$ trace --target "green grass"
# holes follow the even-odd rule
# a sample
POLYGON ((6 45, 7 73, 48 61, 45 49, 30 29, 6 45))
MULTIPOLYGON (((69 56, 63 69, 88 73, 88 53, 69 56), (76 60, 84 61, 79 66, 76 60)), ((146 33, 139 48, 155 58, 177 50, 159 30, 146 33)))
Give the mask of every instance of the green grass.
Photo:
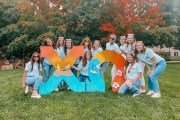
POLYGON ((119 120, 123 119, 124 120, 135 119, 139 120, 148 119, 164 120, 171 119, 180 119, 180 71, 179 73, 180 64, 168 64, 167 68, 163 74, 159 77, 159 81, 161 90, 162 97, 158 99, 155 99, 145 95, 144 93, 139 96, 134 98, 130 95, 120 95, 111 91, 110 80, 110 67, 106 72, 105 76, 106 80, 106 93, 75 93, 71 91, 65 91, 55 92, 47 95, 43 95, 41 99, 31 99, 30 95, 25 95, 23 90, 21 88, 21 78, 24 70, 0 71, 0 116, 0 120, 7 119, 14 119, 12 120, 21 119, 38 119, 42 120, 61 119, 78 119, 87 120, 91 119, 93 120, 102 119, 102 120, 106 119, 113 120, 111 119, 119 120))

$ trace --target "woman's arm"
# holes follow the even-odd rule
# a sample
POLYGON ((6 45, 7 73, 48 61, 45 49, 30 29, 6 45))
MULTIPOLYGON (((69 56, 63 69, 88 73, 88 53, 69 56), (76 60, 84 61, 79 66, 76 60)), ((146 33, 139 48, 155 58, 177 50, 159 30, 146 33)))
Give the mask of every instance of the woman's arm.
POLYGON ((132 83, 135 82, 135 81, 140 79, 142 76, 142 72, 139 72, 137 77, 133 79, 128 80, 132 83))
POLYGON ((22 88, 26 87, 25 86, 25 82, 28 71, 25 70, 22 78, 22 88))
POLYGON ((80 68, 76 67, 74 65, 71 67, 78 71, 80 71, 80 68))
POLYGON ((156 66, 156 58, 155 55, 152 59, 152 67, 151 72, 153 72, 156 66))

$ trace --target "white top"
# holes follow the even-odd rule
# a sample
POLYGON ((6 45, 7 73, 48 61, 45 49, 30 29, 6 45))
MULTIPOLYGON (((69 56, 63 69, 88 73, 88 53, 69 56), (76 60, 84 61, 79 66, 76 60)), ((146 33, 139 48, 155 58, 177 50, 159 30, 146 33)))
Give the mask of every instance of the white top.
POLYGON ((130 67, 132 65, 130 64, 129 64, 127 69, 126 70, 126 75, 127 79, 133 79, 137 77, 138 75, 138 73, 142 72, 142 71, 141 67, 139 63, 134 63, 134 64, 131 68, 131 70, 130 67), (130 69, 130 72, 128 74, 128 71, 130 69))
POLYGON ((96 48, 98 49, 93 49, 91 50, 92 56, 93 56, 98 53, 104 50, 100 47, 96 48))
POLYGON ((88 76, 88 69, 89 61, 87 61, 87 63, 85 67, 83 67, 83 63, 82 60, 81 60, 78 66, 79 70, 80 68, 80 73, 83 75, 88 76))
POLYGON ((111 50, 116 52, 120 54, 122 53, 119 48, 117 44, 115 43, 111 45, 108 41, 108 43, 106 43, 106 50, 111 50))
POLYGON ((139 57, 137 58, 144 62, 150 65, 152 65, 152 59, 155 55, 156 61, 156 63, 158 63, 163 60, 165 59, 163 58, 157 54, 152 51, 154 50, 152 50, 148 48, 147 48, 145 52, 143 53, 138 53, 137 57, 139 57))
POLYGON ((124 45, 122 45, 119 47, 120 49, 125 51, 126 45, 125 43, 124 45))
POLYGON ((126 44, 125 51, 128 55, 129 54, 132 53, 134 56, 135 46, 133 45, 128 44, 127 46, 126 44))
POLYGON ((42 64, 40 64, 40 69, 38 69, 38 63, 36 62, 34 62, 33 69, 31 72, 32 67, 31 62, 28 62, 26 65, 25 70, 28 71, 27 76, 28 77, 32 77, 39 76, 39 72, 42 71, 42 64))
POLYGON ((58 48, 57 47, 56 51, 59 55, 60 57, 65 58, 64 47, 62 46, 58 48))

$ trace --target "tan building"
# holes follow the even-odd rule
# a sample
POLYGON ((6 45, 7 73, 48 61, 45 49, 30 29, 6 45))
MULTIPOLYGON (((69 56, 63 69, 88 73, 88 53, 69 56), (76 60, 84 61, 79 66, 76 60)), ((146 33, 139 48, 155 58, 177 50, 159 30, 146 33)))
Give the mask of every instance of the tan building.
POLYGON ((156 47, 151 48, 153 49, 153 51, 157 52, 161 51, 165 52, 172 57, 180 56, 180 50, 176 50, 172 48, 164 48, 156 47))

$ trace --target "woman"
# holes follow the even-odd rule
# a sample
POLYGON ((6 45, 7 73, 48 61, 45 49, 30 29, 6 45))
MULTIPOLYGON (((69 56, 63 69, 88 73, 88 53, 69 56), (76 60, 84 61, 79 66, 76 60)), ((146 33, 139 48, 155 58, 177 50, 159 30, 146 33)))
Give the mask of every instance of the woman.
MULTIPOLYGON (((134 54, 135 48, 135 44, 136 40, 134 36, 134 34, 128 34, 127 41, 127 45, 125 49, 126 54, 132 53, 134 56, 135 52, 134 54)), ((146 92, 145 87, 145 81, 143 73, 142 75, 140 89, 141 93, 145 93, 146 92)), ((137 60, 140 65, 141 65, 142 71, 144 73, 145 64, 140 60, 139 59, 137 60)))
POLYGON ((128 93, 132 93, 133 95, 133 97, 138 96, 140 94, 140 90, 139 88, 140 84, 140 80, 142 76, 142 72, 141 67, 139 64, 139 63, 136 62, 132 53, 128 54, 127 55, 127 63, 125 69, 125 78, 126 80, 124 84, 123 83, 118 92, 118 93, 123 94, 128 93))
POLYGON ((61 58, 65 58, 64 50, 64 46, 65 42, 64 37, 59 37, 57 42, 56 45, 56 52, 58 53, 61 58))
POLYGON ((134 35, 135 34, 128 34, 126 44, 127 44, 125 48, 125 52, 126 54, 130 54, 130 53, 134 54, 135 46, 135 40, 136 42, 134 35))
POLYGON ((135 54, 139 60, 143 61, 146 65, 148 69, 147 76, 148 74, 148 85, 149 93, 148 91, 147 95, 151 95, 151 97, 157 98, 161 97, 159 88, 158 79, 157 79, 160 74, 165 70, 166 66, 166 60, 165 62, 164 58, 160 57, 160 56, 153 52, 154 51, 148 48, 145 48, 145 47, 142 41, 138 41, 136 44, 136 47, 135 54))
MULTIPOLYGON (((59 37, 56 44, 56 51, 63 60, 65 57, 64 48, 65 42, 64 37, 59 37)), ((62 81, 59 85, 55 90, 55 91, 59 91, 59 88, 58 87, 64 86, 64 81, 62 81)))
POLYGON ((92 54, 92 56, 93 56, 99 52, 103 51, 103 49, 102 48, 99 40, 95 40, 93 46, 91 50, 92 54))
MULTIPOLYGON (((69 53, 73 46, 74 46, 72 40, 70 39, 66 39, 64 49, 65 56, 69 53)), ((77 77, 77 70, 76 70, 73 68, 71 68, 72 73, 77 77)), ((75 64, 73 65, 77 67, 79 63, 79 60, 75 60, 77 61, 74 63, 75 64)))
MULTIPOLYGON (((55 69, 48 59, 46 58, 44 58, 43 62, 44 76, 44 82, 46 83, 48 81, 50 74, 50 72, 54 73, 55 69)), ((50 38, 46 38, 45 41, 45 46, 53 46, 51 47, 55 48, 54 43, 50 38)))
POLYGON ((33 85, 33 91, 31 97, 32 98, 41 98, 41 97, 38 93, 38 89, 41 83, 43 78, 42 77, 40 74, 40 71, 42 71, 42 66, 40 62, 40 55, 36 52, 35 51, 32 55, 30 62, 28 62, 25 68, 25 69, 22 79, 22 85, 23 89, 26 85, 26 88, 25 93, 28 93, 29 91, 28 89, 30 88, 28 87, 33 85))
POLYGON ((92 56, 91 52, 90 51, 86 51, 82 60, 82 62, 81 60, 78 66, 79 67, 73 66, 74 70, 75 69, 79 71, 80 71, 80 76, 79 74, 78 79, 80 82, 84 82, 86 79, 87 77, 89 80, 88 73, 88 69, 89 61, 91 60, 92 56))
POLYGON ((126 55, 125 48, 126 50, 126 36, 120 36, 119 45, 120 47, 119 48, 121 52, 125 55, 126 55))
POLYGON ((84 38, 81 44, 81 46, 84 46, 84 52, 90 50, 91 50, 92 46, 92 44, 89 38, 87 37, 85 38, 84 38))

